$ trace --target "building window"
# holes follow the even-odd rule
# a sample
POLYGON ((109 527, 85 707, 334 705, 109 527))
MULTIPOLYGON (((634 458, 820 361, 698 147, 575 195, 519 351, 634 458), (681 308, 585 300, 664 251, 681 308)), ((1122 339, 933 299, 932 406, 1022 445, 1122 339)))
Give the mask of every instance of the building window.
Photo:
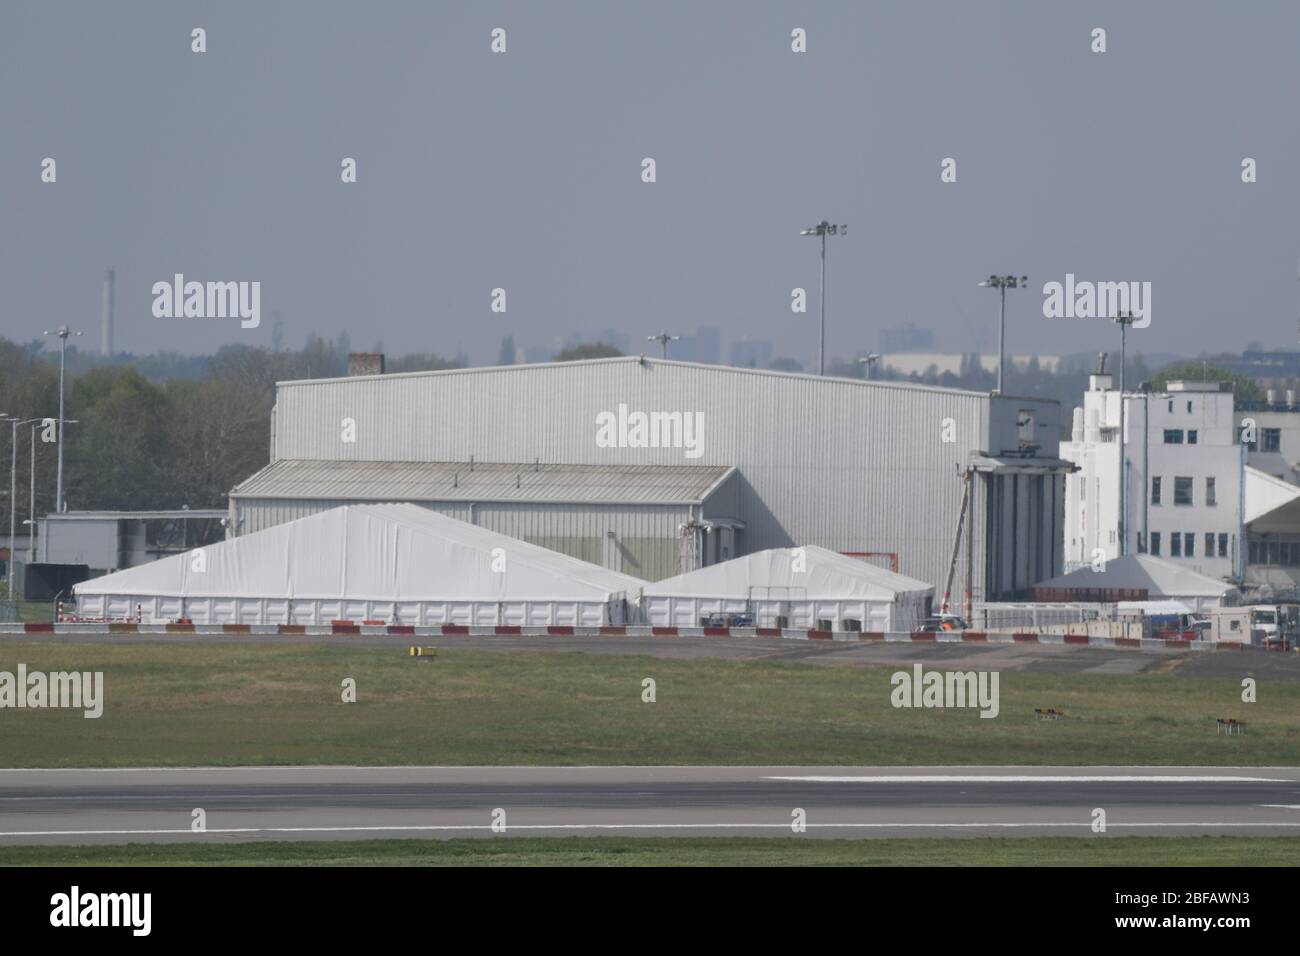
POLYGON ((1161 478, 1158 476, 1153 476, 1151 480, 1151 504, 1156 505, 1161 504, 1161 478))
POLYGON ((1163 442, 1166 444, 1183 444, 1184 438, 1184 432, 1180 429, 1163 429, 1163 442))
POLYGON ((1187 412, 1190 414, 1193 410, 1193 403, 1189 400, 1187 403, 1187 412))
POLYGON ((1225 559, 1228 555, 1228 535, 1225 533, 1220 533, 1218 537, 1218 556, 1225 559))
POLYGON ((1204 555, 1207 557, 1213 557, 1215 552, 1215 537, 1214 533, 1205 533, 1205 542, 1204 555))
POLYGON ((1205 502, 1207 506, 1216 506, 1216 479, 1213 477, 1206 477, 1206 484, 1205 502))
POLYGON ((1198 431, 1193 429, 1194 430, 1188 430, 1187 435, 1187 444, 1198 444, 1198 431))
POLYGON ((1173 402, 1171 399, 1168 403, 1168 412, 1171 413, 1173 412, 1173 402))
POLYGON ((1151 548, 1150 553, 1154 556, 1159 556, 1161 553, 1161 533, 1157 532, 1152 532, 1150 536, 1150 542, 1151 548))
POLYGON ((1175 477, 1174 496, 1174 504, 1178 506, 1189 506, 1193 504, 1193 477, 1175 477))
POLYGON ((1172 532, 1170 536, 1170 557, 1182 557, 1181 549, 1182 537, 1180 533, 1176 532, 1172 532))
POLYGON ((1253 565, 1260 564, 1260 547, 1258 541, 1250 540, 1248 548, 1248 562, 1253 565))
POLYGON ((1139 553, 1146 553, 1145 535, 1139 531, 1137 534, 1137 547, 1139 553))
POLYGON ((1262 451, 1267 452, 1276 452, 1280 451, 1281 428, 1264 428, 1262 431, 1262 451))
POLYGON ((1195 537, 1194 533, 1188 532, 1183 534, 1184 542, 1184 557, 1190 558, 1194 556, 1194 545, 1195 537))

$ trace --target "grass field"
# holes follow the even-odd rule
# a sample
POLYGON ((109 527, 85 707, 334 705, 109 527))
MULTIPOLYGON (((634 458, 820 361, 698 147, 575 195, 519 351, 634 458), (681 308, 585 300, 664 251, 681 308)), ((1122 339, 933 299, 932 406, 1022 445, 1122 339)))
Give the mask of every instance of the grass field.
POLYGON ((1053 866, 1294 866, 1300 863, 1300 838, 1242 838, 1220 837, 1168 838, 1072 838, 841 840, 778 838, 510 838, 493 839, 286 842, 210 845, 141 845, 90 847, 0 847, 0 866, 174 866, 197 865, 246 866, 692 866, 1053 866))
POLYGON ((820 668, 797 664, 696 659, 683 661, 575 653, 442 651, 433 661, 416 661, 398 649, 303 645, 204 645, 199 637, 192 645, 0 644, 0 669, 104 671, 106 705, 102 719, 88 720, 74 711, 0 709, 0 767, 256 765, 260 764, 811 765, 1044 764, 1071 765, 1297 765, 1300 761, 1300 681, 1262 683, 1257 704, 1242 704, 1236 679, 1203 679, 1156 674, 1126 676, 1002 673, 1000 717, 982 720, 975 710, 893 709, 889 702, 891 668, 820 668), (1215 716, 1249 718, 1249 736, 1215 736, 1215 716), (1034 707, 1063 709, 1072 719, 1043 723, 1032 718, 1034 707), (642 703, 642 679, 657 681, 657 703, 642 703), (357 703, 341 702, 343 679, 355 679, 357 703))

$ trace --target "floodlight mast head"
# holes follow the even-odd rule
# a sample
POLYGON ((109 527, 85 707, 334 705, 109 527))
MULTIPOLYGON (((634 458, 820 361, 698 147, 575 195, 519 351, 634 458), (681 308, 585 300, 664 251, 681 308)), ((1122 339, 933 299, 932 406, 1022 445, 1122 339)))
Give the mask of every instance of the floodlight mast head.
POLYGON ((669 341, 676 341, 680 339, 680 335, 673 335, 664 331, 658 334, 647 336, 647 341, 656 341, 662 344, 663 352, 663 358, 667 359, 667 346, 669 341))

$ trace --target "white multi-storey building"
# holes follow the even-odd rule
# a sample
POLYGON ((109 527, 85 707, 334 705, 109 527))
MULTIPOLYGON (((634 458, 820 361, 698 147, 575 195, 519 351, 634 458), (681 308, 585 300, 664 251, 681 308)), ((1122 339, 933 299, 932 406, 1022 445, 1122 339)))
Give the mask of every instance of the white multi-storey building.
POLYGON ((1067 568, 1089 564, 1099 557, 1109 560, 1124 554, 1145 553, 1178 563, 1194 571, 1219 579, 1235 579, 1239 568, 1243 464, 1235 430, 1232 391, 1221 390, 1219 383, 1170 382, 1162 392, 1125 392, 1124 397, 1124 441, 1120 443, 1120 393, 1106 373, 1091 376, 1083 407, 1075 409, 1071 441, 1061 443, 1059 455, 1080 468, 1066 477, 1065 559, 1067 568), (1120 447, 1123 451, 1123 477, 1121 485, 1120 447))

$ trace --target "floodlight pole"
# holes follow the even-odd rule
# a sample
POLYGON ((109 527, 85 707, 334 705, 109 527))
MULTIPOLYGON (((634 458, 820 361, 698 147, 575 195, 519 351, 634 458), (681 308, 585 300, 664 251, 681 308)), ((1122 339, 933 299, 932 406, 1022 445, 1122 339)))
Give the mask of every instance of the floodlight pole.
MULTIPOLYGON (((1119 378, 1119 421, 1117 435, 1118 483, 1118 496, 1117 536, 1118 542, 1117 557, 1123 557, 1126 552, 1126 509, 1127 499, 1125 481, 1125 429, 1126 419, 1125 396, 1126 333, 1128 327, 1134 323, 1134 315, 1130 312, 1115 316, 1114 321, 1121 327, 1121 348, 1119 378)), ((1144 474, 1143 481, 1147 480, 1144 474)))
POLYGON ((826 231, 823 227, 820 232, 820 262, 819 295, 820 328, 819 341, 819 375, 825 376, 825 368, 825 288, 826 244, 826 231))
POLYGON ((847 235, 847 224, 833 224, 825 219, 815 226, 800 231, 802 236, 820 236, 820 271, 819 294, 820 325, 819 350, 819 375, 825 375, 825 285, 826 263, 826 235, 847 235))
POLYGON ((71 330, 65 323, 53 332, 45 331, 45 335, 57 335, 60 341, 59 413, 58 434, 58 455, 56 497, 56 513, 60 514, 64 512, 63 491, 64 432, 65 395, 65 363, 67 338, 71 335, 81 336, 82 332, 71 330))
POLYGON ((977 284, 981 287, 996 288, 1000 291, 1000 310, 998 343, 999 353, 996 394, 1002 395, 1004 390, 1005 338, 1005 293, 1007 288, 1020 288, 1027 287, 1027 276, 1017 277, 1013 275, 991 276, 977 284))
POLYGON ((13 570, 16 534, 16 451, 17 429, 20 425, 32 423, 41 419, 31 419, 25 420, 9 419, 11 426, 11 485, 9 495, 10 520, 9 525, 9 561, 7 577, 9 599, 13 600, 13 570))
POLYGON ((30 468, 29 491, 29 546, 28 563, 34 563, 35 557, 35 481, 36 477, 35 460, 36 434, 36 425, 32 424, 30 435, 30 468))

